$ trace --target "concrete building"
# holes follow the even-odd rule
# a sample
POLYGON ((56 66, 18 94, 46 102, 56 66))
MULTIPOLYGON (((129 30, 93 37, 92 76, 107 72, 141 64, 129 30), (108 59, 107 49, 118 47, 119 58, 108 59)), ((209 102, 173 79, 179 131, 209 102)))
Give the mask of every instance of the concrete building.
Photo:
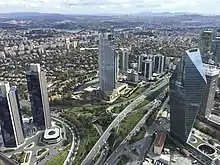
POLYGON ((173 74, 170 79, 170 86, 169 84, 170 92, 170 128, 171 134, 177 141, 185 143, 187 139, 199 110, 201 103, 204 97, 207 82, 201 56, 199 49, 190 49, 185 52, 177 66, 173 74))
POLYGON ((139 76, 138 72, 133 69, 129 69, 127 73, 127 80, 133 82, 138 82, 139 80, 139 76))
POLYGON ((122 51, 122 55, 120 57, 120 64, 119 64, 121 72, 124 73, 126 73, 128 71, 129 67, 129 50, 125 48, 122 48, 121 51, 122 51))
POLYGON ((59 127, 53 127, 49 129, 46 129, 44 133, 43 142, 47 144, 55 144, 61 141, 62 139, 61 132, 59 127))
POLYGON ((154 154, 161 155, 162 150, 163 150, 164 145, 167 135, 165 132, 159 132, 156 136, 154 143, 154 154))
POLYGON ((212 42, 212 50, 213 56, 212 58, 215 62, 215 64, 219 65, 220 61, 220 37, 215 37, 213 41, 212 42))
POLYGON ((71 49, 70 48, 70 38, 66 38, 65 41, 65 45, 67 50, 71 49))
POLYGON ((148 57, 146 54, 142 54, 139 56, 138 63, 138 72, 139 72, 143 73, 144 69, 143 71, 143 61, 144 61, 149 58, 148 57))
POLYGON ((144 78, 147 80, 151 80, 151 79, 153 75, 153 61, 152 60, 148 60, 148 59, 144 61, 142 66, 143 74, 144 78))
POLYGON ((206 79, 207 79, 207 83, 206 87, 205 96, 201 104, 200 111, 200 116, 203 117, 208 117, 211 113, 214 101, 215 93, 217 88, 219 73, 220 73, 216 66, 211 65, 207 64, 204 64, 206 79))
POLYGON ((165 57, 161 55, 156 55, 154 58, 154 72, 158 73, 162 73, 165 69, 165 57))
POLYGON ((0 83, 0 93, 1 91, 0 98, 0 107, 1 111, 0 115, 1 123, 0 121, 1 127, 1 131, 3 139, 4 145, 5 147, 9 147, 12 148, 17 147, 23 143, 24 141, 24 135, 23 124, 20 109, 20 105, 19 103, 17 89, 15 88, 10 88, 9 84, 8 82, 2 83, 4 82, 0 83))
POLYGON ((36 125, 39 129, 49 129, 51 126, 51 115, 49 105, 48 94, 47 90, 46 77, 44 72, 42 70, 41 72, 40 64, 31 64, 30 67, 30 71, 28 71, 26 75, 27 79, 28 90, 30 98, 32 114, 33 116, 33 120, 36 125))
POLYGON ((114 92, 112 91, 116 88, 115 87, 117 76, 117 59, 115 49, 115 44, 114 39, 112 34, 103 33, 100 35, 99 42, 99 74, 100 90, 105 93, 108 92, 114 92))

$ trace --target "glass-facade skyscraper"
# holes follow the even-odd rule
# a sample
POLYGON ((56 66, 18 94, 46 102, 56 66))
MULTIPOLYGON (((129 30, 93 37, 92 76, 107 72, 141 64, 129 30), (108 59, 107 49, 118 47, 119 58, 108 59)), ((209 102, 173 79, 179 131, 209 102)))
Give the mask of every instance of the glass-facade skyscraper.
POLYGON ((30 96, 31 108, 34 122, 39 129, 46 129, 51 127, 51 116, 49 106, 48 96, 46 84, 46 79, 45 74, 42 70, 41 72, 40 65, 38 64, 31 64, 30 67, 30 71, 28 71, 26 75, 27 79, 27 83, 29 95, 30 96))
POLYGON ((99 44, 99 72, 100 90, 103 92, 113 92, 114 88, 115 90, 115 85, 117 78, 118 63, 115 48, 115 42, 112 34, 105 33, 101 33, 100 35, 99 44))
POLYGON ((8 82, 0 83, 0 112, 1 110, 0 117, 0 121, 2 137, 3 137, 4 146, 12 148, 17 147, 23 143, 24 141, 24 135, 22 119, 20 111, 20 106, 18 98, 18 93, 16 88, 10 88, 9 84, 8 82))
POLYGON ((172 135, 179 141, 186 142, 194 122, 197 115, 202 101, 204 97, 206 86, 207 81, 206 79, 205 70, 203 66, 201 55, 199 49, 190 49, 185 52, 178 64, 173 74, 170 79, 170 122, 171 126, 170 130, 172 135))

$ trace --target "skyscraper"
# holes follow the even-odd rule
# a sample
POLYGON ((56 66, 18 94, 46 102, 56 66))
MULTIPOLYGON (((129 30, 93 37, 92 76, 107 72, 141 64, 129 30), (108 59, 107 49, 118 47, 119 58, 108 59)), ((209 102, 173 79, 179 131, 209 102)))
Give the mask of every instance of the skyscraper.
POLYGON ((212 49, 213 55, 213 59, 215 62, 215 63, 219 65, 220 61, 220 37, 215 37, 215 38, 212 42, 212 49))
POLYGON ((0 107, 1 111, 0 115, 1 133, 2 131, 3 140, 5 147, 17 147, 23 143, 24 141, 24 135, 22 119, 20 111, 20 105, 19 103, 17 89, 15 88, 11 88, 11 90, 8 82, 5 83, 0 83, 0 107))
POLYGON ((159 54, 160 55, 157 55, 153 58, 155 59, 154 62, 154 71, 158 73, 162 73, 165 69, 165 57, 164 56, 159 54))
POLYGON ((100 90, 103 92, 113 92, 114 88, 115 90, 115 85, 117 77, 117 66, 118 68, 117 61, 118 63, 115 50, 115 42, 112 34, 102 33, 100 34, 99 45, 99 72, 100 90))
POLYGON ((200 109, 200 116, 203 117, 208 117, 211 113, 214 101, 215 94, 218 82, 219 73, 219 69, 215 66, 207 64, 204 64, 205 71, 207 82, 206 88, 205 95, 202 102, 200 109))
POLYGON ((36 124, 39 129, 46 129, 51 127, 51 116, 49 106, 48 95, 47 90, 45 73, 40 69, 40 64, 31 64, 30 67, 30 71, 26 73, 27 80, 28 90, 30 98, 32 114, 34 123, 36 124))
POLYGON ((185 52, 178 64, 173 74, 170 79, 170 114, 171 134, 178 140, 182 142, 186 142, 189 134, 193 125, 195 119, 198 113, 203 97, 204 97, 207 80, 206 81, 205 70, 202 62, 201 55, 199 49, 190 49, 185 52))
POLYGON ((212 42, 212 41, 214 37, 214 32, 211 30, 204 30, 206 31, 202 31, 200 34, 199 45, 200 50, 203 60, 203 61, 207 62, 208 61, 210 57, 209 56, 209 52, 211 52, 212 42))
POLYGON ((146 80, 151 80, 153 73, 153 61, 149 59, 148 59, 144 61, 143 62, 143 67, 142 65, 143 69, 144 73, 143 71, 144 76, 143 74, 144 78, 148 79, 146 80))
POLYGON ((120 59, 120 65, 121 63, 120 67, 122 72, 126 73, 128 71, 129 65, 129 53, 128 49, 124 48, 122 50, 121 48, 122 54, 122 55, 120 59))
POLYGON ((143 61, 144 61, 149 58, 148 57, 146 54, 142 54, 139 56, 138 63, 138 72, 139 72, 143 73, 144 69, 143 71, 143 61))

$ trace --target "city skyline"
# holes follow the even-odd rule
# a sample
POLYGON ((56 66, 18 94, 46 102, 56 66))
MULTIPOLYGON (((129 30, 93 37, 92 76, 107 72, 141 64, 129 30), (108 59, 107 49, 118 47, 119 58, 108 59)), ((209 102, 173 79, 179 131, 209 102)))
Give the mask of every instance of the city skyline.
POLYGON ((218 7, 218 1, 216 0, 206 1, 202 0, 192 1, 188 0, 184 1, 170 0, 162 0, 156 1, 150 0, 139 0, 135 1, 127 0, 122 0, 118 1, 114 0, 109 0, 104 2, 100 0, 96 1, 86 0, 59 0, 55 1, 49 0, 20 0, 22 1, 14 0, 2 0, 0 4, 1 13, 16 12, 43 12, 52 13, 75 14, 104 14, 102 13, 110 14, 117 13, 124 14, 122 13, 130 14, 128 13, 149 12, 184 12, 206 14, 210 15, 216 14, 220 14, 218 7))

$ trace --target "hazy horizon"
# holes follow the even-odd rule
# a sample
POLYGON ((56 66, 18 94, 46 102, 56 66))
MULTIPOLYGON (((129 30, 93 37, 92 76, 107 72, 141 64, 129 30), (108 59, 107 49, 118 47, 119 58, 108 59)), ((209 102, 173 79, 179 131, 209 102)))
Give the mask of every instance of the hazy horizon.
POLYGON ((134 0, 136 1, 130 0, 105 0, 103 3, 103 0, 6 0, 1 0, 0 5, 0 13, 23 12, 32 12, 49 13, 72 14, 126 14, 144 12, 153 12, 157 13, 160 12, 183 13, 195 13, 207 15, 219 15, 220 13, 219 7, 220 1, 218 0, 209 0, 211 1, 203 0, 194 0, 196 1, 188 0, 183 1, 175 0, 134 0))

